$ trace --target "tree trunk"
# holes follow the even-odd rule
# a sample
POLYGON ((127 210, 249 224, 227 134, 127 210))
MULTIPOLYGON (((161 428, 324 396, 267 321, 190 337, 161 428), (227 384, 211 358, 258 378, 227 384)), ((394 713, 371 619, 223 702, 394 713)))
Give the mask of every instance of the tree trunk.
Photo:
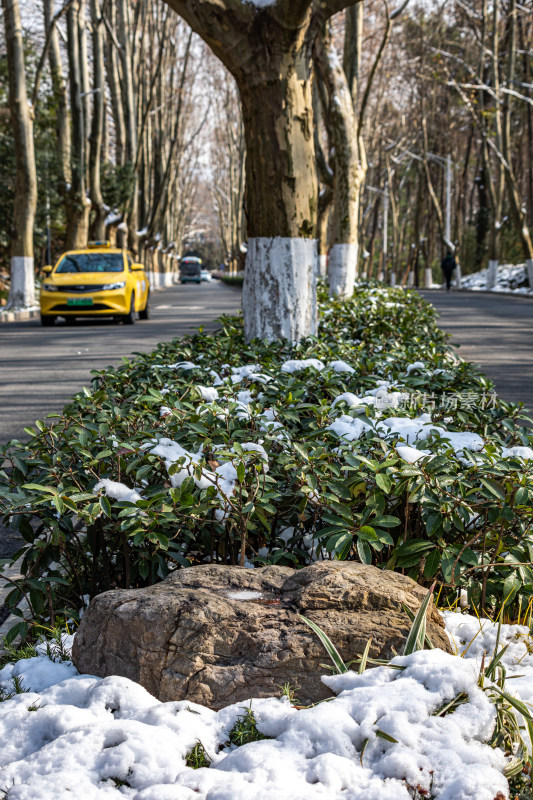
MULTIPOLYGON (((64 196, 67 186, 71 182, 70 164, 70 124, 68 112, 68 101, 66 85, 63 72, 63 67, 57 27, 55 24, 50 38, 49 55, 49 61, 53 94, 55 103, 56 129, 62 185, 59 189, 64 196)), ((43 6, 44 10, 45 30, 49 29, 55 10, 55 0, 44 0, 43 6)))
POLYGON ((8 307, 32 306, 35 302, 34 280, 33 228, 37 199, 37 184, 33 137, 33 122, 26 92, 24 54, 19 5, 17 0, 2 0, 4 16, 9 85, 9 101, 15 149, 16 172, 11 253, 11 280, 8 307))
POLYGON ((83 106, 82 99, 78 20, 79 14, 79 3, 74 2, 67 12, 68 53, 70 84, 70 100, 72 119, 71 165, 72 179, 71 187, 67 197, 67 221, 66 244, 67 249, 75 249, 87 246, 90 203, 87 197, 85 176, 86 162, 86 143, 83 106))
POLYGON ((243 304, 245 335, 247 342, 256 337, 269 339, 284 338, 295 341, 316 332, 316 253, 317 183, 314 153, 311 86, 308 60, 303 52, 285 53, 280 70, 251 84, 238 81, 242 105, 247 147, 245 203, 249 239, 243 290, 243 304))
POLYGON ((104 96, 105 90, 104 69, 103 24, 98 0, 91 0, 91 16, 93 51, 93 108, 90 143, 89 162, 89 174, 90 196, 92 204, 93 217, 90 228, 90 238, 96 240, 101 240, 105 238, 105 228, 106 212, 103 200, 100 183, 102 142, 104 121, 104 96))
POLYGON ((328 25, 316 45, 316 64, 327 87, 329 98, 328 113, 328 124, 334 149, 334 202, 332 246, 329 253, 328 272, 330 295, 346 298, 353 294, 356 276, 358 256, 358 231, 360 195, 366 172, 366 161, 357 134, 357 127, 352 98, 344 71, 336 56, 328 25))

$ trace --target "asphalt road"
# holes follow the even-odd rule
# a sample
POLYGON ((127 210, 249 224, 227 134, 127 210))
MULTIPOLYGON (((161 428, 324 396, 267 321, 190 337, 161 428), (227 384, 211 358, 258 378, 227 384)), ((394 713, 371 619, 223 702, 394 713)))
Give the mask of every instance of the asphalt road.
POLYGON ((152 293, 151 302, 152 318, 147 321, 138 321, 131 327, 109 321, 77 321, 73 326, 58 322, 53 328, 42 328, 39 320, 0 324, 0 443, 12 438, 26 438, 23 429, 50 413, 61 410, 66 400, 91 382, 90 371, 120 362, 121 356, 127 356, 134 351, 143 352, 152 350, 158 343, 186 334, 201 325, 210 331, 216 328, 216 318, 223 313, 235 313, 240 307, 241 291, 216 281, 208 283, 180 285, 152 293))
POLYGON ((522 403, 533 411, 533 299, 517 296, 498 294, 430 290, 420 292, 440 313, 439 326, 452 334, 452 343, 460 345, 458 352, 461 357, 480 365, 484 373, 494 381, 498 393, 504 400, 522 403))

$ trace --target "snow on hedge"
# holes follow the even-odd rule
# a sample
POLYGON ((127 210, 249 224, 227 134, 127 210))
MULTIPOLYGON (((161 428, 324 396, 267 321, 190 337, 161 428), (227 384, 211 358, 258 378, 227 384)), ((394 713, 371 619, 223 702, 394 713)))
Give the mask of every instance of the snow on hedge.
MULTIPOLYGON (((434 649, 394 658, 391 665, 356 673, 323 677, 324 683, 337 694, 334 699, 303 710, 293 708, 287 698, 254 699, 216 712, 185 701, 160 703, 136 683, 121 677, 99 678, 78 674, 70 662, 54 662, 43 653, 0 669, 0 686, 8 692, 16 674, 28 690, 0 703, 1 785, 9 800, 60 800, 76 793, 85 800, 124 796, 140 800, 277 800, 408 800, 426 791, 439 800, 494 800, 498 792, 508 798, 504 753, 485 744, 494 728, 495 710, 477 683, 479 663, 483 649, 493 650, 496 625, 484 619, 482 631, 476 618, 449 612, 445 615, 448 630, 459 651, 468 649, 464 659, 434 649), (228 745, 229 733, 245 707, 253 710, 259 731, 269 738, 240 746, 228 745), (212 762, 209 768, 193 769, 185 765, 186 756, 200 741, 212 762), (463 691, 469 699, 451 714, 435 716, 439 709, 463 691)), ((512 643, 503 658, 511 673, 519 664, 526 695, 528 682, 533 685, 533 656, 529 655, 527 629, 503 625, 501 643, 512 643)))

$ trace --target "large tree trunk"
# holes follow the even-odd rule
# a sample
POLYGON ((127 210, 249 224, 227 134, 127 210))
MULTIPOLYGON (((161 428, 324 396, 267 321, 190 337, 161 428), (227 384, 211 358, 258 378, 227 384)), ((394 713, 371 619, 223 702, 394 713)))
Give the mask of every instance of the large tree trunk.
POLYGON ((247 341, 257 337, 269 339, 284 338, 295 341, 316 332, 316 255, 317 185, 314 151, 310 67, 308 55, 297 48, 284 55, 278 68, 269 75, 259 74, 252 83, 237 79, 241 98, 246 137, 246 185, 245 204, 249 239, 243 291, 243 303, 245 335, 247 341))
POLYGON ((280 0, 268 5, 225 0, 166 0, 205 41, 235 77, 241 98, 247 150, 245 203, 248 225, 248 246, 243 293, 244 328, 247 342, 257 336, 271 340, 280 337, 295 341, 316 332, 316 255, 317 183, 314 153, 312 96, 310 73, 312 48, 327 18, 355 1, 351 0, 280 0))
POLYGON ((9 101, 15 149, 16 171, 11 258, 11 281, 8 307, 32 306, 35 302, 34 284, 33 229, 37 198, 37 186, 33 136, 33 123, 26 92, 24 54, 19 5, 17 0, 2 0, 4 15, 9 84, 9 101))

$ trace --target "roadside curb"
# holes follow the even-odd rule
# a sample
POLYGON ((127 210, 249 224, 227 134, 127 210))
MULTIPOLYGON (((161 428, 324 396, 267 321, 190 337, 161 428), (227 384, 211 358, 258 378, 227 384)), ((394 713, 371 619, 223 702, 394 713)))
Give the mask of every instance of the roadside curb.
MULTIPOLYGON (((495 291, 483 289, 479 290, 465 289, 458 289, 453 287, 450 293, 479 294, 494 296, 500 296, 500 295, 513 297, 524 298, 529 300, 533 300, 533 293, 529 294, 525 294, 511 291, 495 291)), ((445 293, 442 287, 438 288, 414 287, 409 288, 417 288, 418 291, 437 292, 445 293)))
POLYGON ((19 309, 21 310, 5 311, 0 311, 0 324, 5 323, 10 323, 20 321, 26 321, 40 318, 40 313, 38 309, 19 309))

